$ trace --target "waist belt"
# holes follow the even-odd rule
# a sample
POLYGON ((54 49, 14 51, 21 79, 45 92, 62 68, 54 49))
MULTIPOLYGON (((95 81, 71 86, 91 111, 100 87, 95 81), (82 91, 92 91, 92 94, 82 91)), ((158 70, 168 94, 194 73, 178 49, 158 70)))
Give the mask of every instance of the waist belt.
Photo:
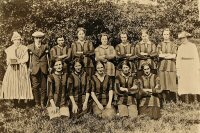
POLYGON ((195 58, 189 58, 183 57, 180 59, 185 60, 193 60, 195 58))

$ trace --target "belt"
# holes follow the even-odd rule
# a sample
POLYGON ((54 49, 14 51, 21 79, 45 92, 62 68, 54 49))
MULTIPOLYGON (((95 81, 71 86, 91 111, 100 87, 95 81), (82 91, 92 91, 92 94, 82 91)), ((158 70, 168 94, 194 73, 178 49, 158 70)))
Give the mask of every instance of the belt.
POLYGON ((195 58, 189 58, 183 57, 180 59, 185 60, 193 60, 195 58))

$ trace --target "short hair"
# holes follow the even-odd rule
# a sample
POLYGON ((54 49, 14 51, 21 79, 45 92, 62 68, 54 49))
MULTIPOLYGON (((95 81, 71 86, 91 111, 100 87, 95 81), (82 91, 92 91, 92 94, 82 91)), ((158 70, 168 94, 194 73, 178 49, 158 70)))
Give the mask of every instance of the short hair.
POLYGON ((73 62, 72 63, 72 68, 74 71, 74 67, 77 62, 81 64, 82 68, 83 68, 85 64, 84 63, 82 58, 75 58, 73 62))
POLYGON ((83 31, 86 35, 86 29, 82 27, 78 27, 80 28, 77 28, 77 34, 81 31, 83 31))
POLYGON ((103 36, 107 36, 108 40, 109 39, 109 35, 106 33, 101 33, 100 36, 100 40, 103 36))
POLYGON ((170 29, 168 28, 164 28, 163 31, 163 33, 167 31, 170 33, 171 33, 170 29))
POLYGON ((122 61, 119 65, 119 69, 122 69, 123 65, 125 65, 129 67, 130 69, 131 67, 131 63, 127 60, 122 61))
POLYGON ((65 39, 64 35, 62 34, 57 34, 56 36, 56 40, 57 42, 58 38, 64 38, 65 39))
POLYGON ((58 58, 56 59, 52 59, 51 62, 51 68, 53 68, 56 62, 61 61, 63 65, 63 60, 58 58))
POLYGON ((96 64, 95 70, 97 70, 97 66, 98 64, 102 64, 105 69, 105 66, 103 62, 101 61, 97 61, 96 64))
POLYGON ((120 31, 118 34, 118 38, 122 39, 121 38, 121 35, 124 34, 127 36, 128 39, 129 37, 128 31, 124 30, 120 31))
POLYGON ((145 66, 149 66, 150 70, 152 68, 151 64, 146 62, 142 64, 141 68, 143 71, 145 66))

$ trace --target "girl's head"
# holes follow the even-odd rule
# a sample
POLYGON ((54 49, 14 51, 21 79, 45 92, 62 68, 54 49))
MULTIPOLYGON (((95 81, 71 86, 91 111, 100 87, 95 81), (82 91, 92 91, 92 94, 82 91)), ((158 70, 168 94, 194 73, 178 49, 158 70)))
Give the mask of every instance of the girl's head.
POLYGON ((56 72, 61 72, 63 69, 63 63, 61 59, 52 59, 50 65, 51 63, 51 68, 53 68, 53 72, 58 71, 56 72))
POLYGON ((54 68, 53 66, 54 70, 54 71, 58 72, 62 72, 63 68, 63 62, 60 60, 58 60, 54 62, 54 68))
POLYGON ((120 38, 122 42, 122 43, 126 43, 128 40, 128 36, 127 32, 123 31, 124 32, 120 32, 120 38))
POLYGON ((81 73, 83 69, 84 65, 84 64, 81 58, 77 58, 74 60, 73 67, 74 71, 78 73, 81 73))
POLYGON ((147 29, 142 29, 141 32, 141 37, 144 42, 147 42, 149 40, 149 36, 148 31, 147 29))
POLYGON ((151 65, 148 63, 144 63, 141 68, 142 68, 143 72, 146 76, 149 76, 151 72, 151 65))
POLYGON ((163 35, 164 40, 170 40, 170 31, 167 27, 165 30, 164 28, 163 35))
POLYGON ((58 38, 57 36, 57 44, 60 46, 64 46, 64 41, 65 41, 63 36, 59 36, 58 38))
POLYGON ((131 67, 130 62, 126 60, 122 62, 121 67, 123 74, 128 75, 130 73, 131 67))
POLYGON ((82 41, 85 40, 86 29, 85 29, 81 27, 77 29, 77 32, 78 40, 82 41))
POLYGON ((103 33, 101 35, 101 41, 102 45, 108 45, 108 37, 109 39, 108 34, 104 33, 103 33))
POLYGON ((105 67, 103 63, 104 62, 98 61, 96 65, 96 70, 99 75, 103 75, 105 71, 105 67))

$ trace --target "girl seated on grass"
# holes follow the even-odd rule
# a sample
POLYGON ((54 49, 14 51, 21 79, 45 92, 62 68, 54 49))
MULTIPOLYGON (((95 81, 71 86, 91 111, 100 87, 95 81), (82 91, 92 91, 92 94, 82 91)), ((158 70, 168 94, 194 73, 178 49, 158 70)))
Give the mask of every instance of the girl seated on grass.
POLYGON ((160 81, 158 76, 152 73, 151 72, 150 64, 146 63, 144 63, 141 68, 142 68, 143 72, 142 76, 138 79, 139 95, 140 99, 139 106, 139 113, 140 115, 144 115, 148 116, 153 119, 158 119, 161 117, 160 108, 160 103, 159 96, 161 95, 160 93, 162 92, 160 86, 160 81))
POLYGON ((64 116, 70 117, 69 109, 67 103, 66 94, 66 90, 67 78, 68 78, 67 74, 63 72, 63 64, 61 60, 56 60, 58 61, 53 61, 52 66, 53 64, 53 72, 52 74, 48 76, 48 99, 49 99, 47 104, 49 107, 47 108, 50 118, 51 119, 55 117, 64 116))
POLYGON ((72 107, 72 114, 74 117, 78 117, 88 112, 89 107, 88 104, 90 93, 90 79, 86 72, 84 70, 84 63, 83 63, 81 58, 76 58, 73 63, 73 71, 69 77, 68 80, 68 85, 69 97, 71 101, 72 107))
POLYGON ((91 84, 92 86, 91 95, 94 101, 93 106, 93 113, 101 117, 108 118, 112 118, 115 114, 115 110, 112 105, 113 95, 113 91, 114 85, 113 81, 111 77, 105 74, 105 68, 104 63, 100 62, 97 62, 96 68, 96 72, 92 77, 91 84))
POLYGON ((121 70, 122 70, 119 75, 116 76, 115 83, 115 89, 118 99, 117 97, 117 101, 119 116, 122 117, 129 117, 134 118, 132 117, 137 117, 138 113, 137 108, 137 104, 135 96, 135 93, 137 93, 137 86, 134 84, 136 84, 136 80, 134 76, 132 75, 131 71, 131 67, 129 61, 126 61, 126 60, 122 62, 121 66, 121 70))

